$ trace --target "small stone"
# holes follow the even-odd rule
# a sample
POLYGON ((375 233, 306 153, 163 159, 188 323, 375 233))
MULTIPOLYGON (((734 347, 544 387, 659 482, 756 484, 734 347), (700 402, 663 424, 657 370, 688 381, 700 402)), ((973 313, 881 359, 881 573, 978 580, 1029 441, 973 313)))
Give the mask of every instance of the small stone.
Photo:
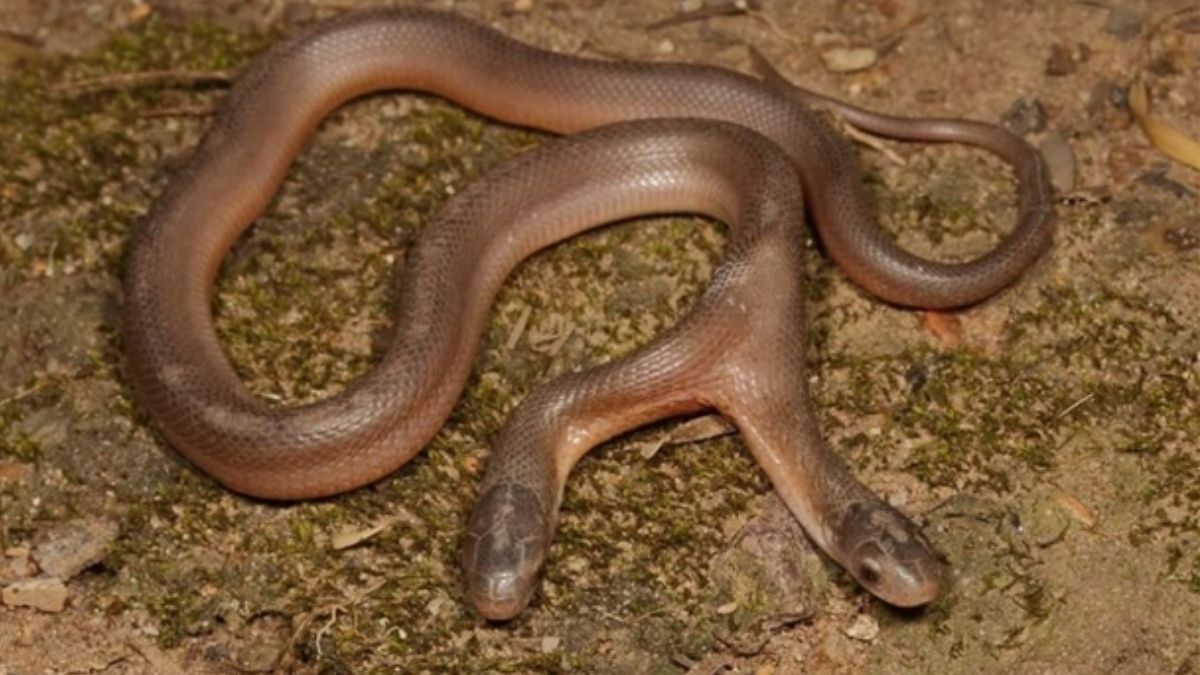
POLYGON ((69 435, 69 427, 67 419, 59 412, 51 408, 46 408, 30 414, 17 423, 16 430, 22 434, 42 448, 58 446, 65 442, 69 435))
POLYGON ((1142 12, 1128 5, 1120 4, 1111 8, 1104 26, 1104 31, 1124 41, 1131 40, 1140 34, 1144 21, 1142 12))
POLYGON ((41 577, 16 582, 4 588, 0 596, 5 605, 11 607, 30 607, 46 612, 55 613, 60 612, 64 609, 69 593, 61 579, 50 577, 41 577))
POLYGON ((249 643, 238 650, 234 660, 237 670, 248 673, 257 673, 274 672, 286 644, 272 638, 260 638, 249 643))
POLYGON ((1050 132, 1043 139, 1038 147, 1047 165, 1052 183, 1055 189, 1060 194, 1068 193, 1074 189, 1076 181, 1076 160, 1073 150, 1067 140, 1059 132, 1050 132))
POLYGON ((1016 100, 1001 117, 1001 122, 1003 126, 1013 133, 1019 135, 1025 135, 1029 133, 1037 133, 1046 128, 1047 116, 1044 108, 1039 100, 1027 101, 1024 97, 1016 100))
POLYGON ((873 641, 880 634, 880 627, 875 619, 865 614, 859 614, 852 624, 848 627, 844 631, 847 636, 860 641, 867 642, 873 641))
POLYGON ((1069 48, 1059 42, 1051 46, 1050 53, 1045 66, 1045 74, 1049 76, 1064 76, 1072 74, 1076 69, 1076 63, 1069 48))
POLYGON ((1165 241, 1175 249, 1180 252, 1192 251, 1200 248, 1200 219, 1187 224, 1168 229, 1164 235, 1165 241))
POLYGON ((846 37, 839 33, 824 31, 817 31, 813 36, 811 42, 813 47, 817 49, 833 46, 845 46, 848 41, 846 37))
POLYGON ((1088 117, 1088 130, 1121 130, 1126 128, 1132 123, 1127 106, 1127 92, 1122 86, 1110 80, 1101 80, 1093 84, 1089 91, 1085 105, 1088 117))
POLYGON ((739 604, 735 601, 731 601, 716 608, 716 613, 723 616, 731 614, 737 610, 739 604))
POLYGON ((15 245, 22 251, 28 250, 33 244, 33 237, 28 233, 23 232, 15 236, 14 241, 15 245))
POLYGON ((43 572, 64 579, 69 579, 85 569, 103 560, 109 546, 116 537, 119 529, 116 522, 102 518, 78 520, 57 524, 40 533, 33 548, 32 557, 43 572))
POLYGON ((1174 525, 1180 525, 1188 518, 1191 512, 1186 508, 1177 504, 1168 504, 1163 509, 1163 513, 1167 522, 1174 525))
POLYGON ((140 21, 148 17, 153 12, 153 8, 151 5, 143 3, 137 3, 132 7, 128 13, 128 20, 133 23, 140 21))
POLYGON ((556 651, 560 647, 562 640, 560 637, 554 636, 547 636, 542 638, 540 648, 543 653, 550 653, 556 651))
POLYGON ((512 7, 513 12, 527 12, 531 10, 534 4, 533 0, 514 0, 512 7))
POLYGON ((1164 192, 1174 197, 1182 199, 1188 199, 1193 197, 1195 191, 1188 187, 1168 177, 1164 170, 1152 170, 1143 174, 1136 179, 1138 183, 1164 192))
POLYGON ((864 70, 875 64, 878 58, 878 53, 874 48, 868 47, 851 48, 847 47, 835 47, 822 53, 822 59, 828 69, 834 72, 854 72, 864 70))

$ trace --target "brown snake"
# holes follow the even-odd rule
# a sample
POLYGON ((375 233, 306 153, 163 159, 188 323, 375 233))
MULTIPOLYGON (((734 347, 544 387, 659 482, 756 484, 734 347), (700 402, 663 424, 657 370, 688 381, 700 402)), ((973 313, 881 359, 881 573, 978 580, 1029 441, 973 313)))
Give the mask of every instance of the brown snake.
POLYGON ((1008 284, 1045 250, 1052 235, 1050 193, 1041 159, 1025 142, 994 126, 958 120, 911 120, 876 115, 794 88, 770 75, 765 82, 715 67, 597 61, 536 50, 454 15, 418 10, 384 10, 348 15, 316 26, 260 55, 229 92, 200 147, 163 193, 132 240, 127 261, 123 328, 130 380, 138 400, 178 451, 233 491, 268 499, 302 499, 343 492, 385 477, 414 456, 445 423, 466 381, 489 306, 506 275, 530 253, 599 224, 650 213, 697 212, 721 219, 734 230, 728 254, 693 311, 673 329, 625 359, 536 388, 512 415, 493 450, 470 525, 464 558, 469 598, 482 615, 496 620, 514 616, 529 602, 551 538, 567 474, 585 452, 615 435, 668 416, 715 408, 732 419, 783 499, 818 545, 875 595, 898 606, 924 605, 939 594, 943 567, 914 524, 859 483, 822 440, 807 392, 803 349, 801 186, 824 247, 850 278, 889 302, 936 309, 978 302, 1008 284), (313 405, 274 408, 248 394, 216 339, 211 313, 212 287, 222 259, 242 231, 261 213, 316 124, 333 108, 363 93, 394 88, 428 91, 505 122, 567 134, 625 121, 550 143, 488 173, 454 200, 423 231, 404 264, 393 340, 378 364, 339 394, 313 405), (852 149, 827 123, 796 99, 829 107, 865 130, 899 138, 967 142, 995 152, 1012 165, 1018 181, 1019 223, 990 253, 966 263, 927 262, 900 249, 878 228, 864 195, 852 149))

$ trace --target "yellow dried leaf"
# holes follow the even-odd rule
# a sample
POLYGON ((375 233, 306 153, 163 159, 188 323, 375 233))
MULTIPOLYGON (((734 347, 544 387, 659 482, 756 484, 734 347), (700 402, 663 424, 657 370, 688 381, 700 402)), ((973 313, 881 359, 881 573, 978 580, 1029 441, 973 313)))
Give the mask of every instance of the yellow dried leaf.
POLYGON ((1137 81, 1130 87, 1129 106, 1135 118, 1152 144, 1166 155, 1194 169, 1200 170, 1200 143, 1167 123, 1150 115, 1147 95, 1144 83, 1137 81))

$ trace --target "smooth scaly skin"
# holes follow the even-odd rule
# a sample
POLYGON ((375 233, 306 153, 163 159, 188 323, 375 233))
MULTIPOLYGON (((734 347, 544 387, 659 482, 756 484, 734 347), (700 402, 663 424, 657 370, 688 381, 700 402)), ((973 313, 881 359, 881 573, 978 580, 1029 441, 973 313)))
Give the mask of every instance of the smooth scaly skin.
POLYGON ((734 72, 699 66, 597 62, 535 50, 452 15, 413 9, 355 14, 322 24, 260 56, 229 93, 200 148, 163 194, 130 244, 125 287, 124 337, 133 389, 174 447, 233 491, 270 499, 309 498, 346 491, 386 476, 418 452, 447 418, 466 380, 490 302, 507 273, 527 255, 593 225, 651 212, 696 211, 741 224, 730 258, 691 318, 632 358, 536 391, 515 415, 489 465, 466 556, 470 596, 485 617, 509 617, 527 602, 551 532, 565 474, 583 452, 603 439, 662 416, 714 406, 733 418, 788 505, 816 541, 871 591, 895 605, 921 605, 937 596, 941 567, 912 524, 856 482, 822 443, 810 408, 797 336, 802 330, 798 181, 803 184, 819 234, 848 276, 896 304, 946 308, 979 301, 1010 282, 1046 248, 1050 235, 1048 193, 1036 153, 998 128, 968 140, 1000 151, 1017 169, 1021 222, 992 252, 971 263, 944 266, 907 255, 880 233, 865 202, 851 151, 826 123, 786 93, 734 72), (338 104, 364 93, 393 87, 433 92, 500 120, 565 133, 637 118, 693 116, 726 120, 752 128, 783 148, 794 167, 763 169, 775 152, 747 132, 719 131, 710 140, 691 123, 651 124, 599 132, 494 171, 453 202, 426 229, 404 265, 394 340, 378 365, 338 395, 314 405, 270 408, 247 392, 217 342, 210 311, 213 281, 227 249, 264 208, 316 123, 338 104), (745 226, 748 209, 761 209, 758 219, 789 226, 745 226), (759 177, 757 184, 727 172, 727 165, 759 177), (748 190, 762 204, 753 206, 737 191, 748 190), (646 137, 646 128, 662 132, 662 142, 646 137), (752 327, 754 346, 741 341, 752 327), (732 160, 741 151, 755 161, 732 160))
MULTIPOLYGON (((818 544, 876 594, 897 605, 922 605, 937 596, 942 567, 914 525, 855 480, 822 439, 807 390, 802 336, 804 323, 803 230, 794 225, 803 213, 798 179, 779 147, 743 127, 691 120, 624 123, 575 136, 521 158, 511 170, 543 173, 547 179, 571 167, 577 156, 595 158, 596 168, 589 171, 589 188, 655 207, 700 212, 728 223, 734 232, 728 251, 702 298, 686 318, 650 344, 623 360, 562 378, 534 390, 512 414, 495 445, 469 527, 464 559, 469 597, 482 615, 497 620, 515 616, 529 601, 550 543, 568 472, 585 452, 615 436, 664 417, 715 409, 734 421, 779 493, 818 544)), ((557 207, 554 197, 539 202, 557 207)))

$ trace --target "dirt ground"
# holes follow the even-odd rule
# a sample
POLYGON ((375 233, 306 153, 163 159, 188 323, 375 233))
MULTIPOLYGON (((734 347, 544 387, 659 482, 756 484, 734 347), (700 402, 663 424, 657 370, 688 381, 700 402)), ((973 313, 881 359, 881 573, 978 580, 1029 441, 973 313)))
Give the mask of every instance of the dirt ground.
MULTIPOLYGON (((831 442, 866 483, 916 519, 955 571, 947 597, 921 612, 899 612, 874 600, 811 548, 737 438, 674 423, 647 428, 593 452, 573 474, 540 594, 520 618, 504 625, 480 621, 463 603, 457 556, 489 443, 515 404, 538 382, 628 353, 683 315, 723 254, 723 228, 698 218, 660 218, 603 229, 538 255, 517 270, 498 300, 468 388, 445 429, 417 459, 379 484, 321 501, 280 506, 233 496, 175 454, 132 400, 123 375, 118 324, 121 261, 129 233, 198 139, 230 78, 253 54, 299 25, 372 1, 0 0, 0 589, 0 674, 213 672, 950 673, 1197 673, 1200 660, 1200 174, 1152 147, 1126 104, 1135 76, 1146 82, 1153 115, 1200 138, 1200 16, 1188 2, 829 0, 735 4, 708 0, 445 0, 423 4, 465 14, 538 46, 592 57, 691 61, 747 70, 753 44, 798 83, 896 115, 969 117, 1004 124, 1043 149, 1054 169, 1059 227, 1053 249, 1015 285, 980 306, 946 315, 891 308, 854 287, 813 245, 810 342, 821 420, 831 442), (867 59, 847 73, 838 58, 867 59)), ((390 93, 355 102, 330 117, 299 160, 274 205, 227 258, 214 304, 223 343, 253 391, 276 402, 327 397, 367 368, 386 340, 394 265, 422 223, 459 185, 544 137, 495 124, 428 97, 390 93)), ((1014 187, 1004 165, 976 150, 883 142, 858 153, 885 224, 909 249, 951 260, 988 249, 1014 220, 1014 187)))

